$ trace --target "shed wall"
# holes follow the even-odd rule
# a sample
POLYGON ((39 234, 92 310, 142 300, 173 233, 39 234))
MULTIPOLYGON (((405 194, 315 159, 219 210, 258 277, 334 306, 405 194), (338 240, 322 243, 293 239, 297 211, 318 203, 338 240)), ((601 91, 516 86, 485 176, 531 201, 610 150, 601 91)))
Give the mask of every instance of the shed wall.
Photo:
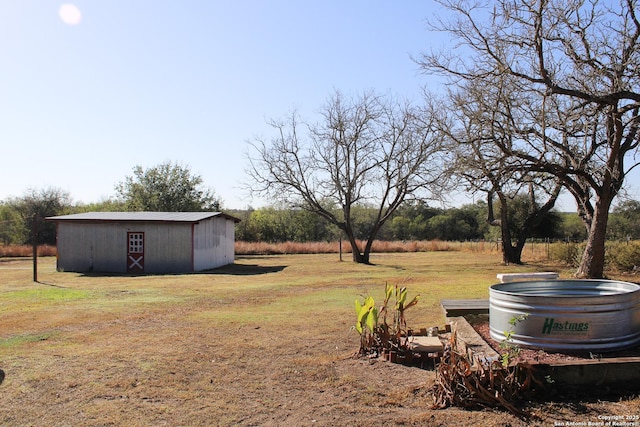
POLYGON ((126 229, 118 224, 83 224, 67 222, 59 222, 57 236, 57 266, 59 271, 71 271, 80 272, 93 271, 116 272, 126 272, 127 241, 126 229))
POLYGON ((131 229, 130 231, 145 231, 145 272, 154 273, 170 273, 189 272, 193 271, 191 243, 192 239, 191 228, 191 224, 185 223, 174 224, 160 223, 149 223, 144 225, 140 230, 131 229))
POLYGON ((192 233, 191 224, 185 223, 100 222, 94 223, 66 222, 62 221, 57 225, 58 270, 82 272, 91 271, 125 273, 127 269, 127 232, 145 232, 144 271, 152 273, 183 272, 193 271, 191 243, 192 233))
POLYGON ((235 224, 233 220, 221 217, 214 217, 194 225, 194 271, 200 271, 220 267, 234 262, 235 252, 235 224))

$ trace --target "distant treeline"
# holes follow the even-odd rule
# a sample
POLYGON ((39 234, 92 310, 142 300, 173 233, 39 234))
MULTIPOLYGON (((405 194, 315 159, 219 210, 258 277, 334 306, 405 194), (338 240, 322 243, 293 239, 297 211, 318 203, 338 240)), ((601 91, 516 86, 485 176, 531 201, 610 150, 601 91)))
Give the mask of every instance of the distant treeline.
MULTIPOLYGON (((417 202, 404 205, 384 224, 377 237, 378 241, 464 241, 485 240, 494 241, 500 237, 500 228, 489 225, 487 220, 488 214, 486 201, 450 208, 440 208, 417 202)), ((272 207, 265 207, 256 209, 236 210, 221 210, 242 220, 236 227, 236 241, 273 243, 288 242, 338 242, 342 236, 339 230, 318 216, 304 210, 272 207)), ((15 199, 7 202, 0 202, 0 245, 18 245, 31 244, 33 237, 33 216, 28 208, 29 200, 15 199)), ((579 242, 586 238, 586 230, 576 213, 552 212, 530 237, 579 242)), ((610 216, 608 229, 610 240, 640 239, 640 202, 629 201, 620 205, 610 216)), ((39 217, 91 211, 106 211, 123 210, 123 206, 110 201, 88 205, 73 205, 65 203, 48 204, 49 209, 39 217)), ((367 228, 377 213, 375 209, 356 206, 354 214, 354 228, 364 237, 367 233, 367 228)), ((37 222, 37 239, 39 244, 55 245, 55 225, 40 218, 37 222)), ((523 214, 517 203, 512 202, 513 210, 510 214, 510 222, 517 226, 519 219, 523 214)))
MULTIPOLYGON (((377 236, 377 241, 447 241, 496 240, 500 235, 500 228, 489 225, 487 218, 487 204, 483 202, 452 208, 440 208, 421 203, 408 204, 398 210, 384 225, 377 236)), ((236 240, 251 242, 308 242, 337 241, 340 237, 339 230, 319 217, 306 211, 270 207, 252 210, 231 210, 226 212, 242 220, 236 227, 236 240)), ((558 240, 582 241, 586 236, 586 229, 576 214, 553 212, 547 218, 534 232, 531 237, 558 240)), ((377 212, 373 209, 358 207, 354 215, 355 228, 361 237, 366 236, 368 227, 377 212)), ((518 219, 515 211, 511 219, 516 226, 518 219)))

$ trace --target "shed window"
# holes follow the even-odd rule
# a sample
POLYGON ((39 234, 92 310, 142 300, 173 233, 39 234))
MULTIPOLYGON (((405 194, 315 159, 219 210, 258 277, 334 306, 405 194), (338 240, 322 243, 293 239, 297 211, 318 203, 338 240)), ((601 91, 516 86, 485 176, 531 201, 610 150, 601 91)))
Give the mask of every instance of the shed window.
POLYGON ((129 241, 129 253, 144 253, 144 233, 136 233, 130 232, 132 233, 128 233, 129 241))

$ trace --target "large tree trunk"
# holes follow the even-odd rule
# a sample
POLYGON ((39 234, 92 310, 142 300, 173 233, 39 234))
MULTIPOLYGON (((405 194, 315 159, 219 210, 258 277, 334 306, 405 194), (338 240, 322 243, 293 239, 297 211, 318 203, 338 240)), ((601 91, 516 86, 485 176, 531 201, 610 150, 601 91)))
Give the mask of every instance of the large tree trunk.
POLYGON ((352 247, 353 261, 357 263, 367 264, 371 263, 369 261, 369 255, 370 254, 361 252, 359 249, 356 241, 352 242, 352 247))
POLYGON ((503 239, 503 263, 507 265, 510 264, 523 264, 522 259, 522 253, 524 246, 524 242, 516 241, 515 245, 511 244, 511 239, 508 242, 503 239))
POLYGON ((353 260, 354 262, 364 264, 369 264, 369 262, 368 257, 366 257, 357 249, 357 245, 353 250, 352 248, 353 260))
POLYGON ((508 205, 506 197, 503 193, 498 191, 497 193, 500 203, 500 219, 496 220, 494 215, 493 204, 493 192, 488 192, 488 223, 493 226, 500 226, 502 244, 503 262, 505 265, 512 264, 522 264, 521 258, 522 246, 518 245, 515 248, 512 244, 512 239, 511 232, 509 228, 508 213, 508 205))
POLYGON ((517 246, 512 245, 512 239, 508 224, 506 220, 506 214, 505 219, 502 224, 501 229, 502 246, 503 254, 503 262, 505 265, 514 264, 522 264, 521 258, 522 246, 516 245, 517 246))
POLYGON ((505 265, 514 264, 522 264, 521 257, 521 251, 519 251, 513 246, 504 240, 503 240, 502 244, 503 256, 503 262, 505 265))
POLYGON ((365 245, 365 247, 362 256, 364 261, 363 262, 367 264, 370 264, 370 254, 371 252, 374 239, 370 237, 365 245))
POLYGON ((357 263, 368 264, 369 262, 369 257, 368 253, 362 253, 359 248, 355 237, 351 231, 344 230, 351 247, 353 261, 357 263))
POLYGON ((605 199, 601 198, 597 200, 585 248, 577 271, 574 275, 578 278, 595 279, 604 277, 605 255, 605 247, 608 217, 608 213, 612 200, 612 196, 605 199))
MULTIPOLYGON (((634 124, 626 137, 623 135, 624 131, 622 114, 616 106, 612 106, 609 111, 607 123, 607 132, 610 150, 600 191, 596 193, 595 206, 585 249, 578 269, 575 275, 579 278, 595 279, 604 277, 606 235, 610 209, 613 201, 621 189, 625 175, 624 168, 624 162, 625 154, 630 147, 637 145, 638 133, 638 125, 634 124)), ((633 112, 637 118, 638 109, 633 112)))

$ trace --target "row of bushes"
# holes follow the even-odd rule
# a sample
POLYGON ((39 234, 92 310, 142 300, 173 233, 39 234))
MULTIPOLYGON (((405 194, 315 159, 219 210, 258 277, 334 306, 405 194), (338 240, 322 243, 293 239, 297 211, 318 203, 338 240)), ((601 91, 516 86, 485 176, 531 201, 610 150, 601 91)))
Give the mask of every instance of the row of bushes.
MULTIPOLYGON (((640 268, 640 241, 629 241, 627 242, 607 242, 605 250, 605 261, 607 269, 625 272, 635 271, 640 268)), ((550 245, 549 256, 550 260, 564 263, 572 267, 578 267, 583 252, 585 248, 585 243, 555 243, 550 245)))

